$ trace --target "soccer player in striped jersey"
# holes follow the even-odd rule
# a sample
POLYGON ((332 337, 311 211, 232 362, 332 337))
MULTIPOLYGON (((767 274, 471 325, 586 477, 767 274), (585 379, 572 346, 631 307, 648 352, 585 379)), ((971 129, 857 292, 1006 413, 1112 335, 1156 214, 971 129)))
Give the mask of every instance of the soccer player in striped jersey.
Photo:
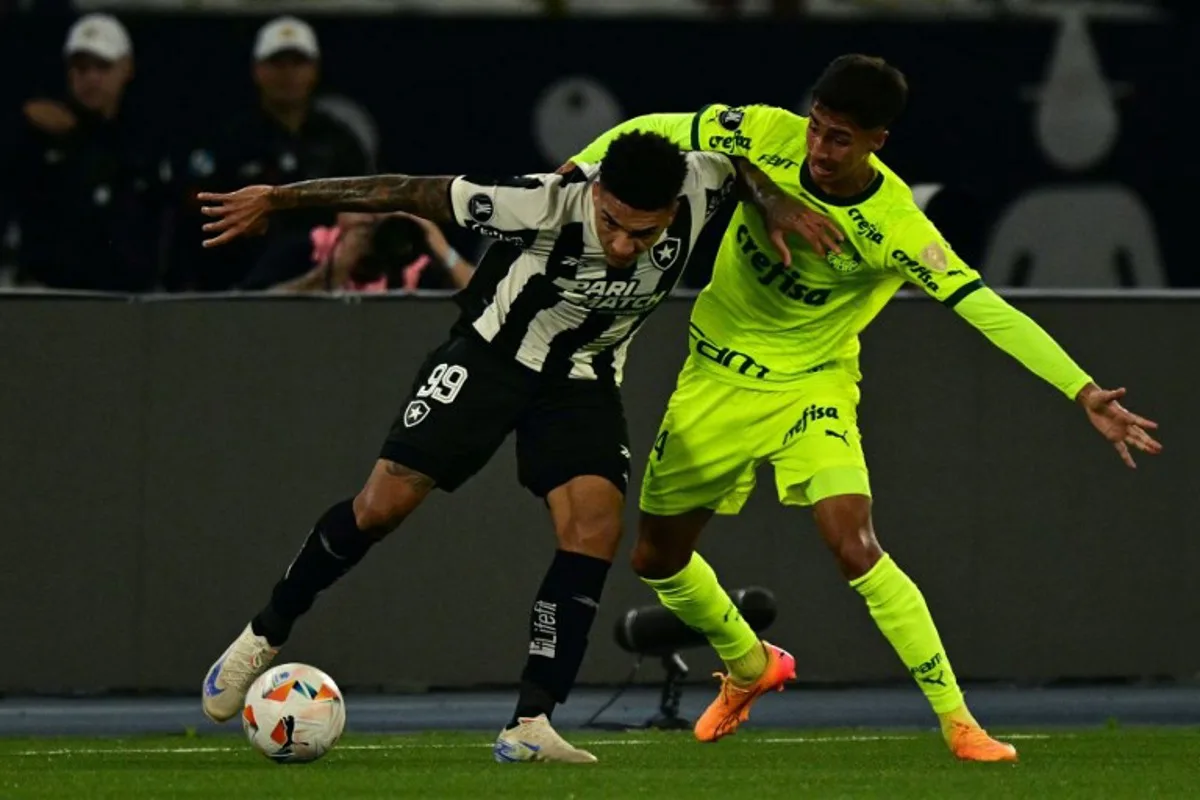
POLYGON ((270 212, 317 207, 351 211, 404 211, 441 223, 455 223, 496 240, 458 300, 463 311, 448 340, 428 355, 360 493, 331 506, 318 520, 266 605, 209 670, 203 689, 203 710, 216 721, 239 714, 248 685, 265 669, 316 596, 358 563, 378 540, 395 528, 437 487, 451 493, 481 469, 511 432, 516 432, 519 482, 548 504, 559 545, 530 613, 530 640, 516 711, 493 749, 496 760, 590 762, 596 758, 567 744, 549 725, 554 706, 565 701, 579 669, 609 567, 619 541, 630 454, 619 386, 629 342, 679 279, 704 224, 739 183, 760 196, 774 195, 772 224, 795 231, 809 212, 785 199, 755 167, 718 153, 684 153, 658 134, 634 133, 614 139, 598 164, 582 164, 564 173, 511 178, 382 176, 311 181, 279 187, 251 186, 229 194, 203 194, 210 247, 261 230, 270 212))

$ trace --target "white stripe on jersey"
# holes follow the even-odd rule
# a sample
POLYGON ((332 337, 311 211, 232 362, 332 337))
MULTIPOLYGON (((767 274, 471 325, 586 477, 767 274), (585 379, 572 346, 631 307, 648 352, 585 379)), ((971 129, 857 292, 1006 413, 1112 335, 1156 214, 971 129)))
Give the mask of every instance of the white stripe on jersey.
POLYGON ((587 164, 569 175, 532 175, 496 182, 459 176, 449 190, 457 222, 479 233, 525 248, 519 255, 497 259, 496 274, 489 274, 487 257, 466 293, 477 292, 474 316, 467 319, 479 335, 522 364, 545 374, 582 379, 620 380, 629 342, 637 327, 673 289, 703 227, 733 187, 735 171, 731 161, 718 153, 687 153, 689 168, 676 218, 655 245, 631 267, 615 274, 607 265, 597 233, 591 186, 600 166, 587 164))
MULTIPOLYGON (((497 286, 495 301, 488 305, 481 317, 475 321, 474 327, 484 339, 490 341, 499 331, 504 321, 505 312, 535 274, 544 274, 545 261, 530 257, 530 253, 523 253, 512 266, 497 286)), ((539 232, 538 241, 546 240, 552 243, 557 234, 553 232, 539 232)))

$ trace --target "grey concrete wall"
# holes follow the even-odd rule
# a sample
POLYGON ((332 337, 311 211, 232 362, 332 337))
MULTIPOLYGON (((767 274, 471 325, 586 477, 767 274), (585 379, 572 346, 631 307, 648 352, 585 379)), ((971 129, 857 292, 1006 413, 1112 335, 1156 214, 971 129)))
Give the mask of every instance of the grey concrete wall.
MULTIPOLYGON (((455 314, 446 300, 372 299, 359 302, 269 299, 126 301, 97 299, 2 298, 0 310, 0 692, 116 689, 195 690, 212 660, 260 605, 319 512, 359 487, 418 364, 443 337, 455 314)), ((1128 385, 1130 407, 1161 419, 1167 451, 1130 473, 1069 402, 1031 376, 949 312, 921 298, 890 306, 864 337, 862 424, 871 467, 880 540, 923 589, 960 676, 1028 680, 1122 676, 1192 676, 1199 667, 1200 515, 1192 501, 1200 441, 1190 383, 1200 331, 1199 300, 1017 300, 1106 385, 1128 385)), ((389 688, 514 682, 523 660, 526 611, 554 545, 545 510, 515 484, 513 450, 507 446, 474 481, 454 495, 438 495, 326 596, 298 627, 286 655, 327 668, 344 686, 389 688)), ((840 580, 805 513, 778 507, 772 490, 760 490, 741 517, 716 521, 701 545, 728 585, 762 584, 776 591, 781 613, 769 637, 797 652, 805 680, 877 680, 904 676, 855 594, 840 580)), ((636 461, 644 458, 686 349, 688 301, 670 302, 646 327, 633 347, 625 392, 636 461)), ((630 661, 612 642, 611 627, 622 609, 653 600, 620 560, 611 577, 582 678, 595 683, 620 680, 630 661)), ((696 650, 697 675, 716 660, 696 650)))

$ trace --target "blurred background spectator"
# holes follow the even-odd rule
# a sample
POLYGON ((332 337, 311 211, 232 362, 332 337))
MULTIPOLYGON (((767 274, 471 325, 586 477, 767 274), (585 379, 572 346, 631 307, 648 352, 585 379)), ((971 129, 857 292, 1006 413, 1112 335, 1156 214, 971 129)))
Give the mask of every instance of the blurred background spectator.
MULTIPOLYGON (((550 170, 603 129, 642 112, 695 110, 710 102, 765 102, 805 114, 809 83, 830 57, 853 49, 881 54, 906 69, 913 89, 911 105, 882 155, 911 184, 939 185, 926 210, 962 255, 998 286, 1109 288, 1200 285, 1200 274, 1187 259, 1192 166, 1159 155, 1187 150, 1184 127, 1134 124, 1134 120, 1167 119, 1200 91, 1182 76, 1194 74, 1200 38, 1195 2, 1179 0, 254 0, 0 0, 0 137, 0 286, 13 281, 57 288, 215 292, 281 286, 345 285, 336 268, 319 274, 323 241, 348 250, 328 263, 340 266, 367 236, 365 223, 344 228, 331 213, 292 213, 274 219, 268 236, 216 251, 203 250, 195 192, 376 171, 431 174, 485 170, 518 173, 550 170), (587 56, 577 45, 593 35, 620 41, 629 52, 648 52, 664 64, 690 63, 687 80, 651 81, 623 60, 587 56), (122 23, 110 18, 69 52, 66 92, 60 96, 63 33, 81 31, 65 13, 119 8, 122 23), (310 24, 287 13, 320 13, 321 40, 310 24), (938 58, 915 54, 914 41, 938 58)), ((484 242, 456 227, 440 231, 468 261, 479 261, 484 242)), ((421 272, 420 288, 455 285, 427 244, 432 267, 421 272)), ((708 282, 706 258, 699 253, 682 284, 695 289, 708 282)), ((395 222, 369 229, 383 246, 401 227, 395 222)), ((716 229, 701 244, 715 248, 716 229)))
POLYGON ((253 50, 253 80, 257 90, 257 107, 237 115, 206 142, 193 144, 180 165, 180 207, 173 238, 172 265, 166 287, 173 290, 222 291, 241 285, 262 259, 275 260, 274 250, 291 251, 305 246, 315 225, 333 225, 333 213, 318 211, 290 212, 274 220, 266 237, 241 243, 213 254, 200 247, 202 218, 194 198, 198 190, 228 191, 250 183, 278 184, 310 179, 364 174, 369 160, 361 142, 342 122, 315 106, 312 99, 320 77, 321 53, 315 31, 304 21, 291 16, 272 19, 258 31, 253 50))
POLYGON ((116 18, 104 13, 85 16, 71 27, 62 50, 66 69, 66 93, 59 98, 40 97, 26 101, 12 124, 12 144, 0 152, 0 221, 16 222, 17 283, 60 289, 147 292, 158 285, 163 184, 170 176, 164 147, 157 142, 154 129, 125 108, 125 90, 134 73, 133 47, 126 29, 116 18))
POLYGON ((291 292, 332 291, 336 290, 365 292, 412 291, 428 289, 455 290, 466 287, 474 271, 474 265, 463 259, 450 245, 438 225, 414 215, 399 212, 392 214, 339 213, 334 226, 317 226, 310 233, 309 240, 297 246, 276 248, 260 262, 239 288, 247 290, 273 290, 291 292))

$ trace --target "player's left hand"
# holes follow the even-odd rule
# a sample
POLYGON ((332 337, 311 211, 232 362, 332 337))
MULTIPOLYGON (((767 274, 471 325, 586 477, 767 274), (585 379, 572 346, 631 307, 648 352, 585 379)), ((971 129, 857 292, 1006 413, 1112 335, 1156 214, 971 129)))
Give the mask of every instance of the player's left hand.
POLYGON ((268 215, 272 209, 270 195, 273 187, 266 185, 253 185, 228 194, 201 192, 196 197, 203 205, 201 212, 206 216, 216 218, 202 226, 204 232, 215 235, 202 241, 205 248, 224 244, 240 236, 261 234, 266 231, 268 215))
POLYGON ((1136 464, 1130 453, 1130 445, 1147 454, 1156 455, 1162 451, 1162 445, 1147 432, 1158 428, 1158 423, 1128 411, 1117 401, 1126 395, 1126 389, 1104 390, 1092 383, 1079 393, 1077 400, 1084 408, 1092 425, 1113 445, 1127 466, 1136 470, 1136 464))

